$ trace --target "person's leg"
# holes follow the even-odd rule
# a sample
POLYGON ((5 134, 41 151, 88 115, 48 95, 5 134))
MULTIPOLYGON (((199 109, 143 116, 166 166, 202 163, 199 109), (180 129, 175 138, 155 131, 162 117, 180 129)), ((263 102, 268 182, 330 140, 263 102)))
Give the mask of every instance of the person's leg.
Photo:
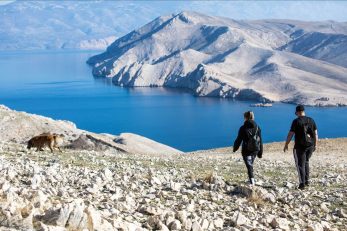
POLYGON ((252 155, 251 158, 252 174, 252 175, 250 179, 251 184, 254 185, 255 185, 254 171, 253 168, 254 161, 256 157, 256 153, 255 155, 252 155))
POLYGON ((250 155, 249 156, 243 155, 243 159, 247 168, 247 169, 249 180, 249 181, 252 185, 254 182, 253 167, 254 157, 250 155))
POLYGON ((305 150, 297 149, 295 149, 293 150, 295 162, 298 173, 299 179, 299 189, 304 188, 305 180, 305 163, 306 161, 305 150))
POLYGON ((311 148, 307 148, 305 152, 305 185, 308 186, 310 184, 309 179, 310 170, 309 167, 309 159, 311 158, 313 151, 313 147, 309 147, 311 148))

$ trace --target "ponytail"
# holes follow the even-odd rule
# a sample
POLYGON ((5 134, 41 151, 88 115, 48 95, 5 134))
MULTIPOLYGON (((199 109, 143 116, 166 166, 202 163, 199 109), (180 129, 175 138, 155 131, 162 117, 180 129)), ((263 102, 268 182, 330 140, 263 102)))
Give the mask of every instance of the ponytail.
POLYGON ((247 120, 254 120, 255 116, 254 118, 254 113, 252 111, 248 111, 244 113, 244 118, 247 120))

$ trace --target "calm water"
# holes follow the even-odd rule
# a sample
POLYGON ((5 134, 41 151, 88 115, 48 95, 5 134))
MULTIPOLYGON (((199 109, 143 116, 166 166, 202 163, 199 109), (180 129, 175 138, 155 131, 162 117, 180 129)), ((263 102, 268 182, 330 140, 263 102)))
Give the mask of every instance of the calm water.
MULTIPOLYGON (((234 102, 230 100, 211 98, 199 98, 183 92, 158 88, 141 88, 129 89, 113 86, 110 82, 103 79, 94 79, 91 74, 91 68, 84 62, 96 52, 26 53, 1 53, 0 54, 0 104, 4 104, 14 109, 42 115, 54 118, 73 121, 79 128, 97 132, 116 134, 124 132, 130 132, 139 134, 185 151, 218 147, 231 145, 242 122, 242 112, 251 109, 255 110, 256 121, 262 126, 264 142, 284 140, 292 119, 294 119, 294 105, 276 104, 271 108, 249 108, 249 102, 234 102)), ((321 137, 347 137, 347 108, 308 108, 306 112, 316 120, 321 137)))

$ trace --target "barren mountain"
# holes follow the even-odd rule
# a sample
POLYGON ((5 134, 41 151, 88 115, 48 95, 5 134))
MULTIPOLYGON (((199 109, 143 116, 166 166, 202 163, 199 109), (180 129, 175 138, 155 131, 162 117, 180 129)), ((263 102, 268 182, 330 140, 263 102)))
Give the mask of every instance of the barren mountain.
POLYGON ((90 58, 87 62, 93 66, 93 75, 111 78, 116 85, 132 87, 165 86, 190 89, 197 96, 210 96, 259 101, 278 101, 311 105, 328 106, 347 105, 347 71, 345 67, 347 62, 345 55, 341 48, 345 47, 345 40, 347 24, 334 22, 308 22, 276 20, 252 21, 238 21, 226 18, 214 17, 192 12, 183 12, 179 14, 160 17, 120 38, 110 45, 104 53, 90 58), (311 37, 318 45, 309 41, 311 37), (329 36, 337 39, 327 39, 329 36), (308 49, 312 52, 302 52, 308 49))

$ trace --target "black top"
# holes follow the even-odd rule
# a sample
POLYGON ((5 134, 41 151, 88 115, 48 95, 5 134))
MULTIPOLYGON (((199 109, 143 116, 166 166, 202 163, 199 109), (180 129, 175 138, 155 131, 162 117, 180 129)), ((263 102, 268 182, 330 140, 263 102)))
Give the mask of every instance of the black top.
POLYGON ((241 151, 242 155, 257 155, 257 153, 250 153, 247 149, 246 147, 248 139, 247 132, 248 129, 256 129, 258 126, 257 133, 260 138, 260 147, 259 156, 261 156, 263 152, 263 145, 262 141, 261 130, 259 126, 257 125, 255 121, 251 120, 246 120, 239 130, 238 135, 234 143, 233 150, 234 152, 238 150, 242 142, 242 149, 241 151))
POLYGON ((295 143, 294 147, 295 149, 306 148, 299 144, 301 143, 300 140, 305 139, 305 135, 303 130, 302 128, 302 124, 307 124, 308 129, 307 132, 313 139, 314 141, 316 137, 315 134, 315 130, 317 130, 317 127, 315 122, 312 118, 305 116, 301 116, 293 120, 290 130, 290 131, 295 133, 295 143))

